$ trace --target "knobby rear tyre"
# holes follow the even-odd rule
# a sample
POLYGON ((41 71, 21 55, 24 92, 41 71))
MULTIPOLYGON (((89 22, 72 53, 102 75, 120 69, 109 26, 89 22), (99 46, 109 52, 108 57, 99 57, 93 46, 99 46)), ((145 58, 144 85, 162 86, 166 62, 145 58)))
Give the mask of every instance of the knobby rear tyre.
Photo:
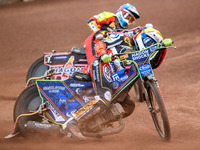
MULTIPOLYGON (((36 84, 34 84, 36 83, 32 84, 22 91, 17 100, 14 107, 13 117, 14 121, 15 122, 18 116, 22 114, 29 114, 38 110, 39 107, 42 103, 42 99, 40 98, 36 84)), ((29 120, 30 121, 43 122, 44 120, 43 116, 41 116, 37 114, 34 115, 21 117, 18 122, 18 129, 21 134, 25 139, 44 140, 50 139, 51 140, 57 140, 61 139, 64 135, 59 132, 54 133, 56 134, 51 134, 51 130, 47 133, 46 131, 45 134, 37 133, 39 132, 30 131, 29 129, 29 132, 25 126, 29 120)))
MULTIPOLYGON (((39 77, 44 75, 45 73, 49 68, 49 67, 44 64, 44 58, 43 56, 41 57, 34 62, 29 69, 27 73, 26 82, 31 78, 34 77, 39 77)), ((31 80, 28 85, 33 84, 31 83, 35 83, 36 80, 31 80)))
MULTIPOLYGON (((31 84, 33 85, 28 86, 19 96, 15 104, 14 109, 13 116, 14 122, 15 122, 18 116, 22 114, 28 114, 34 111, 38 111, 37 110, 39 107, 41 103, 42 105, 42 100, 39 96, 39 95, 36 84, 31 84)), ((28 132, 25 126, 25 124, 29 121, 36 121, 41 122, 42 119, 43 118, 37 115, 33 115, 35 116, 29 116, 21 117, 18 122, 18 126, 19 130, 24 138, 29 139, 32 137, 32 133, 28 132)))

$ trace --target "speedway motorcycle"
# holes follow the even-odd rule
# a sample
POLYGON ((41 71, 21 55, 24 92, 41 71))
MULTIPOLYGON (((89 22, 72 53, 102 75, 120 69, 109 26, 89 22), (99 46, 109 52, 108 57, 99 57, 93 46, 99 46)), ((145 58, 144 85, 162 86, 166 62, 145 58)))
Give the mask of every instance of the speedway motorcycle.
MULTIPOLYGON (((80 79, 67 78, 62 80, 50 80, 46 79, 38 80, 34 83, 26 87, 19 96, 14 107, 14 120, 15 124, 13 132, 5 138, 15 137, 17 135, 22 135, 23 137, 28 139, 37 136, 46 138, 52 135, 57 135, 62 138, 64 134, 71 138, 70 132, 64 131, 66 122, 73 117, 78 117, 82 113, 81 109, 88 109, 96 101, 92 99, 95 95, 92 82, 89 77, 83 76, 84 80, 80 79)), ((170 126, 166 110, 160 88, 159 87, 158 82, 155 77, 150 62, 150 57, 156 52, 165 50, 167 47, 162 43, 157 43, 139 51, 121 53, 119 54, 113 55, 113 59, 117 59, 121 62, 130 62, 125 68, 112 74, 111 73, 113 95, 112 96, 112 102, 110 106, 101 113, 94 116, 86 122, 80 122, 80 129, 83 135, 87 137, 102 137, 108 135, 116 134, 122 131, 125 125, 122 116, 124 112, 123 108, 120 104, 120 100, 124 96, 126 96, 136 81, 140 80, 142 84, 144 92, 144 98, 158 133, 163 140, 169 140, 171 135, 170 130, 170 126), (118 123, 116 127, 116 123, 118 123)), ((68 61, 68 65, 75 59, 72 55, 68 61)), ((127 47, 122 47, 123 48, 130 49, 127 47)), ((96 61, 101 61, 97 59, 96 61)))

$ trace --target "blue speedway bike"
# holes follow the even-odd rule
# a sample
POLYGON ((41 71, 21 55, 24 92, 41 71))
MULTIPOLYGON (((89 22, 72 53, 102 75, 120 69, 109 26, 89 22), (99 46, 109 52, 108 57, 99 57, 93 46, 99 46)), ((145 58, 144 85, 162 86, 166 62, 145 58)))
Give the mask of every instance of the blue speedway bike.
MULTIPOLYGON (((15 125, 12 133, 5 138, 15 137, 20 135, 27 139, 35 137, 45 138, 55 136, 61 137, 66 136, 71 137, 70 133, 63 132, 64 125, 73 115, 77 116, 81 114, 81 107, 88 109, 92 104, 91 97, 95 96, 95 93, 93 89, 93 85, 91 81, 83 81, 75 80, 71 78, 68 78, 63 80, 36 80, 36 82, 26 87, 19 95, 14 107, 14 119, 15 125)), ((154 75, 150 62, 150 57, 156 52, 164 50, 167 48, 163 43, 157 43, 145 49, 138 51, 122 53, 113 56, 113 59, 118 59, 122 62, 132 62, 125 68, 112 74, 111 76, 113 87, 112 103, 106 110, 90 119, 86 122, 81 122, 80 129, 83 135, 87 137, 102 137, 108 135, 116 134, 122 131, 125 125, 122 116, 124 111, 119 101, 124 95, 126 96, 136 81, 140 80, 142 84, 144 98, 158 133, 163 140, 169 140, 171 135, 170 130, 170 126, 161 91, 159 87, 158 82, 154 75)))

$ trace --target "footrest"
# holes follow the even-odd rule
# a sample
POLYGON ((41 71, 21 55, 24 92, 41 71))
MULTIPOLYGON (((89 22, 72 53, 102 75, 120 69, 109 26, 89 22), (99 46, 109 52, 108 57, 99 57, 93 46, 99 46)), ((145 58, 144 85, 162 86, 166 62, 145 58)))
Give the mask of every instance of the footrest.
POLYGON ((87 82, 91 82, 92 80, 90 75, 86 73, 78 72, 73 72, 73 75, 72 73, 71 78, 73 78, 75 80, 87 82))

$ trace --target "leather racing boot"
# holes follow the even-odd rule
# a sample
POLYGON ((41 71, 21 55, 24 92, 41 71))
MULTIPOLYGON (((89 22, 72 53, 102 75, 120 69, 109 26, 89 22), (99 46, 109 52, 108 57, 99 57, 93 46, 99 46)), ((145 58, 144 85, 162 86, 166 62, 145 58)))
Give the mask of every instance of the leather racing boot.
POLYGON ((135 108, 135 104, 134 100, 129 96, 131 95, 127 95, 127 96, 124 100, 124 101, 120 103, 125 111, 124 115, 123 113, 123 118, 125 118, 131 115, 133 112, 135 108))

